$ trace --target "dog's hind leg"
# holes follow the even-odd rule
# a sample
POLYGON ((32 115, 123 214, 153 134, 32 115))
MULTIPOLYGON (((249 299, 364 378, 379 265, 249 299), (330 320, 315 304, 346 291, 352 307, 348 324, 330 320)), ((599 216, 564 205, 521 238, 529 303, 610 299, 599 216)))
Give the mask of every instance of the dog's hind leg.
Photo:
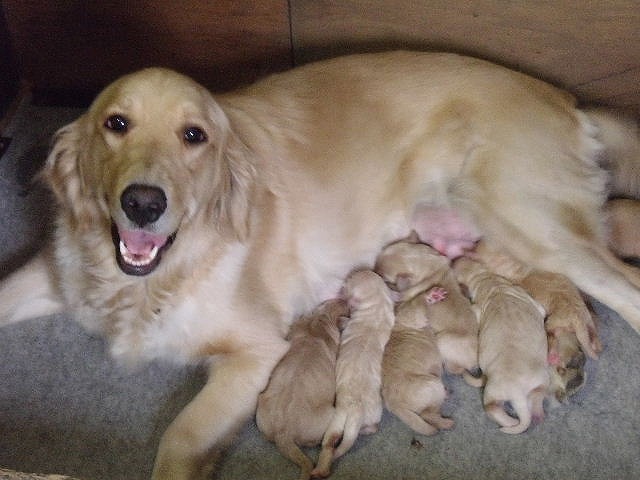
MULTIPOLYGON (((520 261, 538 269, 565 275, 581 290, 619 313, 640 334, 640 273, 632 267, 626 265, 608 250, 603 226, 604 222, 601 206, 602 196, 598 185, 593 185, 587 180, 599 174, 593 168, 584 173, 584 178, 571 174, 566 168, 560 172, 566 179, 567 185, 574 187, 566 192, 545 192, 536 183, 519 184, 521 190, 517 191, 503 181, 483 184, 474 179, 481 171, 490 177, 497 176, 499 169, 489 160, 493 158, 489 152, 474 158, 473 166, 451 187, 452 201, 470 216, 489 241, 501 246, 520 261)), ((589 169, 589 164, 575 165, 576 171, 589 169)), ((561 157, 556 161, 570 163, 573 159, 561 157)), ((541 176, 539 183, 544 184, 551 181, 541 176)), ((522 172, 512 171, 510 175, 518 175, 522 172)))
MULTIPOLYGON (((565 238, 555 250, 537 250, 536 254, 520 256, 520 259, 539 269, 565 275, 581 290, 617 312, 640 334, 640 272, 636 269, 625 264, 617 258, 604 246, 600 245, 595 241, 577 236, 565 238)), ((511 237, 509 246, 518 241, 518 237, 511 237)), ((520 246, 525 245, 530 239, 519 237, 523 240, 520 246)))
POLYGON ((585 244, 581 245, 578 242, 571 247, 571 252, 556 252, 540 259, 538 267, 566 275, 578 288, 619 313, 636 331, 640 334, 640 273, 628 266, 618 259, 604 247, 585 244))
POLYGON ((40 253, 21 268, 4 278, 0 283, 0 326, 11 324, 23 320, 57 313, 63 310, 64 306, 62 299, 55 288, 54 278, 47 259, 44 253, 40 253))

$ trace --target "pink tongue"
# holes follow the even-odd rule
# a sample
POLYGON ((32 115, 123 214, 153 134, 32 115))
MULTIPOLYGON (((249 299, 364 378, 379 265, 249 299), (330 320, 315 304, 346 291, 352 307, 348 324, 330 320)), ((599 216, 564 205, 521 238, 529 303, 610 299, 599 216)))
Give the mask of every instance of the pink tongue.
POLYGON ((167 242, 167 236, 154 234, 138 230, 134 231, 122 230, 119 229, 120 238, 124 243, 131 254, 138 255, 148 255, 155 246, 160 248, 167 242))

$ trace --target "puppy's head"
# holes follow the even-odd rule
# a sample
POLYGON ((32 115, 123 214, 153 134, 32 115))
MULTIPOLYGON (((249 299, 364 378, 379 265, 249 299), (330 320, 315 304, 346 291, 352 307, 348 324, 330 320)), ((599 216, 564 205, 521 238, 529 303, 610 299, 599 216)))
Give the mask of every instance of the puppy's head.
POLYGON ((170 70, 155 68, 140 71, 121 78, 106 88, 83 116, 58 132, 43 173, 61 204, 62 211, 74 229, 99 229, 105 235, 112 236, 115 245, 114 258, 123 272, 133 275, 147 275, 159 265, 163 254, 180 235, 181 228, 195 221, 213 221, 223 232, 232 232, 242 240, 247 234, 248 199, 254 173, 246 149, 230 128, 229 120, 209 92, 191 79, 170 70))
POLYGON ((586 361, 586 356, 580 346, 579 342, 574 333, 568 330, 558 329, 559 330, 547 332, 548 348, 548 361, 551 380, 551 385, 550 389, 554 394, 557 400, 564 403, 569 397, 581 390, 586 381, 586 373, 585 369, 586 361))
POLYGON ((417 243, 410 238, 387 246, 376 260, 375 270, 386 282, 398 291, 403 291, 415 285, 425 278, 442 269, 448 267, 450 261, 428 245, 417 243))

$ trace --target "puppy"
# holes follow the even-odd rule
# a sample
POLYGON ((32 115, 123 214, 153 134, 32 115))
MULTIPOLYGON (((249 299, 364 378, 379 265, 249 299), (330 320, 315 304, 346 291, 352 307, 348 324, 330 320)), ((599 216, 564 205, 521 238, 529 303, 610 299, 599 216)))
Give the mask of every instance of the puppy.
POLYGON ((434 435, 438 430, 453 428, 454 422, 450 419, 442 417, 440 409, 446 397, 446 391, 441 378, 443 370, 443 361, 438 348, 435 334, 429 324, 427 316, 427 307, 446 299, 446 291, 440 287, 435 287, 399 305, 396 309, 396 320, 384 352, 382 367, 382 395, 387 409, 394 414, 416 432, 425 435, 434 435))
MULTIPOLYGON (((376 271, 390 284, 395 286, 401 300, 407 300, 435 285, 442 287, 447 291, 447 300, 426 305, 426 313, 430 326, 436 335, 438 347, 444 361, 445 369, 449 372, 456 375, 475 370, 478 365, 477 357, 478 345, 478 323, 469 301, 463 294, 451 269, 449 259, 429 246, 419 243, 417 238, 413 234, 408 239, 394 243, 385 248, 378 257, 376 263, 376 271)), ((465 379, 470 378, 465 374, 465 379)))
POLYGON ((292 325, 288 338, 290 342, 290 349, 275 368, 265 391, 259 395, 256 416, 256 421, 259 429, 269 440, 274 442, 281 453, 301 468, 300 480, 309 479, 314 464, 297 445, 312 446, 319 444, 334 414, 335 386, 335 368, 340 338, 339 323, 340 317, 349 314, 346 302, 336 300, 323 303, 308 316, 304 316, 292 325))
POLYGON ((486 413, 500 425, 503 432, 513 434, 522 433, 528 429, 533 420, 538 422, 544 417, 543 402, 549 383, 547 367, 547 344, 544 326, 545 313, 543 308, 528 295, 522 288, 515 286, 505 278, 492 273, 479 263, 467 258, 461 258, 455 262, 454 267, 458 280, 468 288, 479 318, 480 327, 479 346, 479 363, 485 382, 483 403, 486 413), (509 416, 503 408, 506 401, 511 403, 519 419, 509 416))
POLYGON ((586 379, 584 367, 586 359, 585 354, 596 360, 602 348, 593 314, 589 309, 582 295, 567 277, 554 273, 535 270, 492 248, 484 242, 479 243, 473 257, 479 259, 492 271, 523 287, 545 310, 547 314, 545 325, 548 341, 548 360, 550 372, 550 393, 556 400, 563 402, 582 387, 586 379))
POLYGON ((549 272, 533 271, 521 280, 520 284, 547 312, 545 327, 548 343, 548 361, 550 376, 550 385, 549 392, 558 402, 563 402, 582 388, 586 380, 585 365, 586 360, 585 353, 593 359, 597 358, 602 349, 593 315, 587 306, 581 294, 569 279, 564 276, 549 272))
POLYGON ((349 304, 351 311, 351 315, 342 333, 336 370, 336 411, 322 441, 322 447, 317 465, 312 474, 319 477, 329 476, 332 461, 347 452, 355 442, 359 433, 375 433, 382 414, 381 383, 381 368, 384 349, 389 339, 394 322, 394 302, 390 292, 382 279, 371 270, 355 271, 345 282, 343 293, 349 304))

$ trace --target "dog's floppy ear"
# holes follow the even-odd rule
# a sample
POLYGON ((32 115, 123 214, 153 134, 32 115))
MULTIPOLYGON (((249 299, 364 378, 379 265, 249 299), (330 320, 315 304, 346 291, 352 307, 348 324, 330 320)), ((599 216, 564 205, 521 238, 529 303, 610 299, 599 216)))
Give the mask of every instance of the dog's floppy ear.
POLYGON ((86 203, 80 200, 85 196, 85 190, 79 164, 84 145, 82 133, 83 116, 79 119, 59 129, 55 134, 52 141, 52 146, 43 169, 39 176, 46 181, 61 205, 66 209, 73 212, 77 216, 81 215, 81 210, 86 203))
POLYGON ((245 240, 249 233, 249 213, 251 194, 255 178, 255 168, 253 164, 250 150, 233 130, 226 115, 215 101, 211 101, 210 114, 217 128, 216 136, 214 140, 216 149, 216 177, 215 184, 216 194, 213 200, 213 213, 214 219, 223 232, 230 231, 240 240, 245 240))

